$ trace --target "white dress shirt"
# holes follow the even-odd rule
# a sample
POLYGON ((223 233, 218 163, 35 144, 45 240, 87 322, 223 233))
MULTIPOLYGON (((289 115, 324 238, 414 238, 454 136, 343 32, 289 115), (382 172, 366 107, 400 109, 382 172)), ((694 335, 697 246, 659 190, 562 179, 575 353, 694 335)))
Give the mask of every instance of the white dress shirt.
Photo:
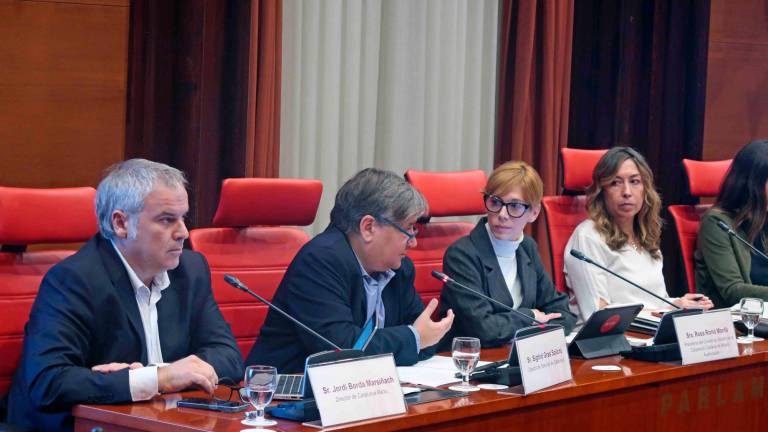
POLYGON ((513 309, 518 309, 522 302, 523 296, 521 283, 518 277, 516 255, 516 251, 524 238, 523 233, 518 240, 511 241, 496 239, 486 222, 485 226, 507 287, 513 300, 513 309))
POLYGON ((111 242, 126 269, 130 281, 135 293, 137 303, 141 318, 147 346, 148 362, 147 366, 129 371, 129 383, 132 401, 148 400, 158 393, 158 385, 157 366, 164 366, 159 336, 157 304, 162 296, 162 291, 171 284, 167 272, 163 272, 155 276, 149 288, 142 282, 114 243, 111 242))
POLYGON ((612 275, 590 264, 570 256, 570 249, 577 249, 598 263, 634 282, 652 292, 671 301, 675 300, 668 297, 662 272, 663 259, 653 259, 649 253, 642 249, 638 250, 628 245, 616 251, 611 250, 597 231, 592 220, 588 219, 577 226, 566 245, 564 253, 564 268, 566 283, 569 290, 571 311, 579 317, 579 323, 586 321, 599 307, 599 300, 602 299, 609 304, 621 304, 640 303, 651 309, 669 308, 667 304, 612 275))

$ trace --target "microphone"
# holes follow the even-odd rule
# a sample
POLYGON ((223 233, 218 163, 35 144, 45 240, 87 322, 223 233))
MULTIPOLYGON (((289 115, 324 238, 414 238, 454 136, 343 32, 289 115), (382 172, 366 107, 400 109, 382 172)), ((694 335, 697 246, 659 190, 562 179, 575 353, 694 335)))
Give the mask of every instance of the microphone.
POLYGON ((443 282, 443 283, 459 287, 475 295, 492 302, 511 312, 524 320, 533 322, 535 324, 541 327, 545 327, 545 324, 520 312, 505 304, 490 297, 480 293, 458 282, 441 272, 434 270, 431 273, 433 277, 443 282))
MULTIPOLYGON (((513 347, 510 351, 510 359, 490 363, 486 365, 475 368, 472 374, 473 379, 478 379, 482 381, 494 383, 501 383, 507 385, 516 385, 521 383, 520 378, 519 368, 513 366, 513 354, 515 350, 513 343, 513 347), (510 368, 499 368, 506 364, 510 364, 510 368), (506 382, 498 380, 506 378, 506 382), (485 375, 489 373, 493 375, 485 375), (496 376, 499 374, 503 376, 496 376)), ((476 291, 458 282, 441 272, 434 270, 431 273, 433 277, 448 285, 458 287, 486 300, 494 303, 511 312, 526 321, 531 322, 541 329, 547 328, 547 325, 518 311, 509 306, 490 297, 476 291)), ((461 375, 457 374, 458 379, 461 375)))
POLYGON ((224 279, 227 283, 256 298, 291 321, 326 343, 337 351, 343 351, 340 347, 307 326, 258 294, 253 291, 239 281, 239 279, 229 274, 225 274, 224 279))
POLYGON ((636 283, 629 280, 615 272, 594 261, 585 255, 581 252, 575 249, 571 249, 570 254, 574 257, 582 261, 586 262, 595 266, 624 281, 650 295, 670 305, 676 309, 680 310, 682 308, 662 297, 642 287, 636 283))
POLYGON ((753 254, 760 256, 764 260, 768 261, 768 256, 746 240, 734 231, 728 224, 721 220, 718 220, 717 225, 719 227, 724 231, 728 233, 728 235, 734 237, 749 248, 753 254))

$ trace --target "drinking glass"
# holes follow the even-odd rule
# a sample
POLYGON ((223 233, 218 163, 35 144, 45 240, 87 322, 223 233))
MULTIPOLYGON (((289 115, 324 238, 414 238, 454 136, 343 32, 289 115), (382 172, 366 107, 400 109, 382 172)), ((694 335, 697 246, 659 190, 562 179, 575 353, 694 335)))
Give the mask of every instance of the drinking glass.
POLYGON ((255 418, 246 417, 241 423, 251 426, 272 426, 278 424, 273 420, 269 420, 264 417, 264 409, 271 401, 275 390, 277 386, 277 380, 278 376, 276 368, 269 366, 255 365, 246 367, 244 378, 244 386, 249 402, 253 405, 256 410, 255 418))
POLYGON ((462 375, 462 383, 459 385, 455 385, 448 388, 451 390, 467 392, 478 391, 478 387, 469 384, 469 377, 479 360, 480 352, 480 342, 478 338, 470 337, 454 337, 452 344, 452 357, 454 364, 462 375))
POLYGON ((743 298, 740 302, 740 312, 742 321, 748 330, 748 334, 737 338, 737 343, 751 343, 764 340, 763 338, 757 337, 754 336, 754 329, 757 325, 763 312, 764 306, 763 300, 758 298, 743 298))

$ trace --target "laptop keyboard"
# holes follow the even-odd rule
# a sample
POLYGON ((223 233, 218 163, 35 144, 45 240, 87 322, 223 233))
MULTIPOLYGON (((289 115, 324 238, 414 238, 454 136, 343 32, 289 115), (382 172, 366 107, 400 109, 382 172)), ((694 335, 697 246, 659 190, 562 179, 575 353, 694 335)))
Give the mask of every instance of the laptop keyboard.
POLYGON ((278 377, 277 387, 274 394, 274 399, 283 400, 298 400, 302 398, 302 384, 304 376, 302 375, 286 375, 280 374, 278 377))

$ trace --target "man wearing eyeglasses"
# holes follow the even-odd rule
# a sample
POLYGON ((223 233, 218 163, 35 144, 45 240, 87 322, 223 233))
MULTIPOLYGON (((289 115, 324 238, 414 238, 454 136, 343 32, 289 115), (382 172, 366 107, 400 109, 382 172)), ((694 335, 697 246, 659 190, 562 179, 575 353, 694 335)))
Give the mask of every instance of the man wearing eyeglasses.
MULTIPOLYGON (((433 347, 449 330, 453 321, 453 312, 449 310, 441 321, 433 322, 430 317, 438 305, 434 299, 425 307, 414 289, 414 266, 405 253, 408 248, 416 245, 416 220, 427 211, 422 195, 400 176, 388 171, 370 168, 362 171, 346 182, 337 193, 329 227, 305 245, 291 263, 273 299, 276 305, 342 348, 351 348, 369 319, 375 320, 379 329, 365 350, 366 354, 393 353, 397 365, 410 365, 433 354, 433 347)), ((303 372, 305 358, 311 354, 332 349, 323 341, 295 325, 281 315, 270 310, 257 341, 246 360, 246 364, 268 364, 276 367, 280 373, 303 372)))

